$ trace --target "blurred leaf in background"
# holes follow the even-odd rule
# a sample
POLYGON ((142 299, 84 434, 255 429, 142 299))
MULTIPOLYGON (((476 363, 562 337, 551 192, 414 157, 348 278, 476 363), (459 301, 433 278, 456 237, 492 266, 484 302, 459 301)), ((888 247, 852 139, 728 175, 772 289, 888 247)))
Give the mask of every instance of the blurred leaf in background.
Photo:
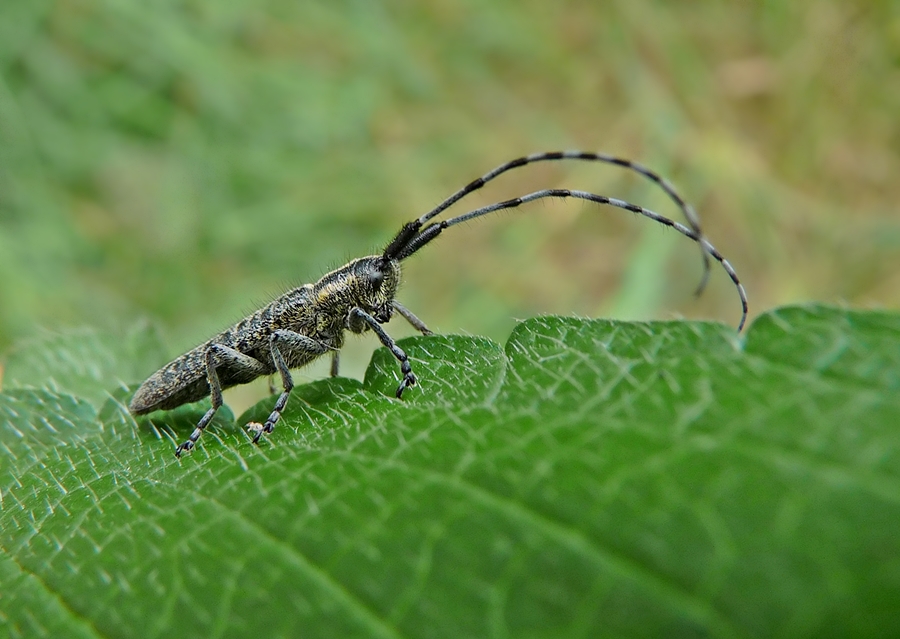
MULTIPOLYGON (((162 327, 169 356, 188 348, 291 285, 311 281, 333 266, 382 246, 399 226, 482 172, 523 152, 570 147, 601 150, 639 160, 671 178, 701 213, 710 238, 735 265, 750 292, 753 311, 808 298, 868 305, 900 305, 900 158, 900 6, 895 2, 720 3, 631 0, 607 3, 518 1, 297 3, 280 0, 131 3, 112 0, 10 0, 0 4, 0 352, 42 327, 130 325, 145 317, 162 327)), ((456 229, 409 263, 401 299, 437 329, 504 337, 516 318, 548 311, 633 318, 689 316, 737 319, 732 286, 720 272, 699 302, 689 297, 700 273, 696 252, 683 238, 620 212, 569 202, 547 204, 456 229)), ((610 166, 539 166, 515 172, 469 202, 470 207, 544 187, 569 186, 616 196, 675 215, 662 193, 610 166)))

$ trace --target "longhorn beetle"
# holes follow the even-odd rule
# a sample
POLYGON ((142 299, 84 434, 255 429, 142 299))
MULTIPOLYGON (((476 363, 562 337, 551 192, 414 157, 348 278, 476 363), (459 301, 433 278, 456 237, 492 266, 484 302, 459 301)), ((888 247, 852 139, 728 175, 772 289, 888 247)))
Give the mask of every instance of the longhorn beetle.
POLYGON ((177 457, 192 449, 221 404, 223 389, 278 372, 284 388, 264 425, 248 424, 254 443, 273 431, 284 410, 293 387, 290 369, 301 367, 328 353, 332 355, 331 374, 336 376, 345 329, 357 334, 372 330, 398 361, 403 378, 396 391, 397 398, 417 381, 405 352, 399 347, 383 328, 395 311, 424 335, 433 334, 424 323, 394 298, 401 278, 401 262, 421 249, 448 228, 493 213, 544 198, 575 198, 627 210, 672 228, 700 245, 703 261, 703 275, 696 293, 701 293, 709 277, 710 256, 720 263, 737 289, 743 311, 737 331, 743 328, 748 312, 746 293, 732 266, 702 234, 698 216, 665 179, 637 163, 605 154, 575 151, 537 153, 509 161, 464 186, 421 217, 404 225, 380 255, 359 258, 323 276, 318 282, 293 289, 230 328, 164 366, 141 385, 130 402, 130 411, 136 415, 169 409, 210 396, 212 404, 189 437, 174 450, 177 457), (652 211, 621 200, 582 191, 563 189, 545 189, 482 207, 443 221, 428 223, 458 201, 504 173, 527 164, 565 159, 591 161, 620 166, 642 175, 658 185, 679 208, 686 219, 687 226, 652 211))

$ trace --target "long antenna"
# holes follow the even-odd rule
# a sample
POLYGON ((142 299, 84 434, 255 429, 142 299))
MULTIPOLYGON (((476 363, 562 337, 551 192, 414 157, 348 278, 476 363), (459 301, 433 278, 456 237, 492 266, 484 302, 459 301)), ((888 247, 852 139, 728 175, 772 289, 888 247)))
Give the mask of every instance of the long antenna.
MULTIPOLYGON (((516 198, 488 205, 449 219, 430 224, 422 228, 422 220, 425 216, 404 226, 385 251, 384 258, 402 260, 410 256, 441 234, 444 229, 502 210, 516 208, 526 203, 541 199, 554 197, 581 199, 622 209, 641 215, 673 229, 699 244, 705 255, 711 256, 720 263, 736 287, 742 305, 742 315, 738 327, 739 332, 743 329, 748 315, 748 302, 745 290, 732 266, 700 232, 655 212, 625 201, 582 191, 563 189, 545 189, 516 198)), ((432 217, 437 214, 428 213, 432 217)))
MULTIPOLYGON (((680 196, 670 182, 658 174, 638 163, 607 154, 574 150, 536 153, 512 160, 497 167, 471 182, 448 197, 417 220, 420 226, 432 219, 466 196, 479 189, 502 174, 519 167, 534 163, 545 161, 572 160, 599 162, 619 166, 635 172, 657 184, 680 209, 690 227, 700 239, 704 237, 696 211, 680 196)), ((694 294, 699 296, 706 287, 710 272, 709 255, 700 241, 703 264, 703 274, 694 294)))

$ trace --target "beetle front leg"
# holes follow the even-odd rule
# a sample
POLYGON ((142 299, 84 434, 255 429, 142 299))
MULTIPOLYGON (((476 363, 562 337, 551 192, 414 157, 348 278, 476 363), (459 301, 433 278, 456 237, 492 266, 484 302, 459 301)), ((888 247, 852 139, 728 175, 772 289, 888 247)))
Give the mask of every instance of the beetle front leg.
POLYGON ((425 325, 426 324, 401 303, 393 299, 392 304, 394 309, 416 329, 424 335, 429 336, 435 334, 425 325))
POLYGON ((371 315, 362 309, 355 306, 350 312, 348 319, 348 323, 352 331, 354 323, 363 322, 376 333, 383 345, 388 348, 395 357, 400 363, 401 371, 403 374, 403 378, 396 392, 396 397, 401 398, 403 392, 406 388, 416 385, 417 380, 413 372, 407 355, 384 330, 379 322, 371 315))

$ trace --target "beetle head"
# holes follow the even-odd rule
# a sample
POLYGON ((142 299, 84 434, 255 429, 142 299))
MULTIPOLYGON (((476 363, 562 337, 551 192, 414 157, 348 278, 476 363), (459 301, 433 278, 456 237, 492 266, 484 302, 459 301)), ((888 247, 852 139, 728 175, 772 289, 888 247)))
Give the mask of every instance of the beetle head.
POLYGON ((393 303, 400 280, 401 272, 399 261, 381 256, 372 256, 356 260, 353 271, 358 287, 359 305, 381 322, 387 322, 391 317, 393 310, 393 303))

